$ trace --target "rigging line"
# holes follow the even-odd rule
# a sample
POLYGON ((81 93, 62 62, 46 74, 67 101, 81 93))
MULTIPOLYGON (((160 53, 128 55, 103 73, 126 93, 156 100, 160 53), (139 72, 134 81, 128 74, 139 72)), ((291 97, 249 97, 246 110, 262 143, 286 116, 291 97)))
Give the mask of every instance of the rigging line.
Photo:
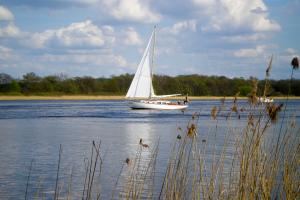
POLYGON ((156 37, 156 25, 154 26, 153 35, 153 43, 152 50, 152 54, 151 58, 152 57, 150 69, 150 75, 151 79, 150 84, 150 92, 149 97, 151 100, 152 96, 152 92, 155 97, 154 90, 152 82, 153 80, 153 76, 154 60, 155 51, 156 37))

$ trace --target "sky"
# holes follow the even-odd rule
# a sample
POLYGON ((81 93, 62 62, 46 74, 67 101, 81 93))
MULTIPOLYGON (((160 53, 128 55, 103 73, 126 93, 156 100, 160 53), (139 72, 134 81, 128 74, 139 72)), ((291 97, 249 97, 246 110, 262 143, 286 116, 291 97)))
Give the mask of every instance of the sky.
MULTIPOLYGON (((154 63, 154 73, 173 76, 178 75, 190 74, 211 75, 249 78, 250 76, 264 79, 265 71, 272 54, 274 57, 271 72, 271 79, 288 79, 292 70, 290 64, 292 58, 300 55, 300 0, 174 0, 0 0, 0 73, 7 73, 16 78, 21 78, 25 73, 34 72, 41 76, 64 74, 70 77, 79 76, 106 77, 127 73, 134 73, 136 69, 154 26, 157 25, 157 33, 154 63)), ((293 76, 300 79, 300 74, 297 70, 293 76)))

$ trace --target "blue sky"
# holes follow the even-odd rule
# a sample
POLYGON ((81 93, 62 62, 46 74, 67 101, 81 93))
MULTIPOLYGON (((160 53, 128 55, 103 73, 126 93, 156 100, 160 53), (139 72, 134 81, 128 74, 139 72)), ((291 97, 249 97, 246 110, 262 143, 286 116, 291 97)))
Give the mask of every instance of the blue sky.
MULTIPOLYGON (((7 73, 20 78, 25 73, 34 72, 42 76, 64 73, 69 76, 80 76, 107 77, 124 73, 134 73, 154 25, 158 26, 156 55, 154 71, 159 74, 171 75, 190 74, 212 75, 247 78, 251 76, 263 78, 268 61, 273 53, 274 57, 271 78, 276 79, 284 79, 289 77, 291 59, 300 54, 300 0, 184 0, 40 0, 1 0, 0 5, 0 73, 7 73)), ((298 70, 294 77, 300 78, 298 70)))

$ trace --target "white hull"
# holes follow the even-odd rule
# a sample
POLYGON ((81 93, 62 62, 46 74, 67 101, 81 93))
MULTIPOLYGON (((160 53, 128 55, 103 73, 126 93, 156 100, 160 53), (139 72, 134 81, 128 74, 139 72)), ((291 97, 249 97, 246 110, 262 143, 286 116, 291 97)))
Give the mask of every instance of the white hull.
POLYGON ((274 100, 270 98, 259 97, 258 100, 260 103, 272 103, 274 100))
POLYGON ((140 101, 131 101, 129 102, 129 106, 133 109, 147 109, 164 110, 182 110, 187 108, 189 106, 185 104, 180 104, 173 102, 167 101, 149 100, 142 100, 140 101))

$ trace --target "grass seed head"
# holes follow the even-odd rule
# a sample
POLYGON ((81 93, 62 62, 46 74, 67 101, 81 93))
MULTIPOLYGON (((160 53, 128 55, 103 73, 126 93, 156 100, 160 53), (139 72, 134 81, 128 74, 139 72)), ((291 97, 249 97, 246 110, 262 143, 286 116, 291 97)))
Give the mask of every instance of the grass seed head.
POLYGON ((188 136, 192 138, 193 137, 196 135, 196 125, 193 123, 188 126, 187 135, 188 136))
POLYGON ((248 125, 254 126, 254 118, 252 114, 251 113, 248 117, 248 125))
POLYGON ((125 163, 128 165, 130 165, 131 161, 129 158, 126 158, 125 163))
POLYGON ((252 84, 252 89, 248 97, 249 103, 253 105, 257 104, 258 100, 257 95, 257 85, 258 83, 256 79, 253 79, 252 84))
POLYGON ((278 117, 278 113, 280 112, 283 105, 283 104, 276 105, 274 104, 268 104, 267 107, 267 112, 269 117, 274 124, 277 121, 278 117))
POLYGON ((226 98, 225 96, 220 99, 222 105, 224 105, 226 98))
POLYGON ((217 107, 215 106, 213 106, 211 110, 211 116, 213 120, 216 120, 217 116, 217 107))
POLYGON ((234 97, 234 103, 236 103, 239 95, 240 93, 241 92, 237 92, 234 97))
POLYGON ((238 113, 238 108, 236 104, 234 104, 231 109, 233 112, 238 113))

